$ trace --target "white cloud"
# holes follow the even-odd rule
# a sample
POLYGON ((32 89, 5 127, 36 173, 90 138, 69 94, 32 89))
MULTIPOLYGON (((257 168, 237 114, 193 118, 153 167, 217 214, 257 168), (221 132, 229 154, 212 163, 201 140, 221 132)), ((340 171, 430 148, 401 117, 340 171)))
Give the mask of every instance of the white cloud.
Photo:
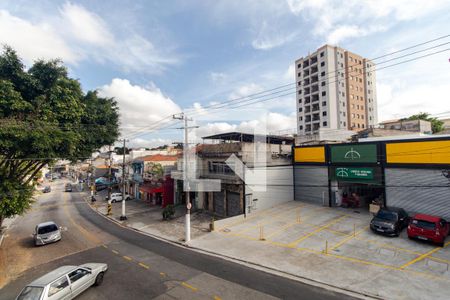
POLYGON ((226 80, 228 76, 224 73, 218 72, 211 72, 210 75, 211 80, 215 83, 221 83, 226 80))
POLYGON ((34 24, 26 20, 11 15, 8 11, 0 10, 0 43, 9 45, 14 48, 27 64, 29 64, 38 59, 52 59, 59 58, 71 64, 76 64, 82 58, 80 54, 69 46, 54 28, 47 23, 38 23, 34 24))
POLYGON ((285 74, 284 73, 284 78, 290 82, 294 80, 295 80, 296 76, 295 78, 295 66, 294 64, 290 64, 288 68, 285 74))
POLYGON ((241 86, 231 93, 229 97, 230 100, 244 97, 257 93, 262 92, 264 89, 260 86, 259 85, 254 83, 249 83, 251 84, 246 84, 241 86))
POLYGON ((150 139, 138 138, 134 138, 129 141, 129 146, 133 148, 151 148, 160 146, 165 145, 171 145, 172 141, 171 139, 154 138, 150 139))
POLYGON ((288 5, 291 12, 296 15, 301 15, 307 20, 313 22, 314 26, 313 32, 318 35, 326 38, 329 43, 338 43, 344 40, 352 37, 366 35, 377 32, 383 31, 399 22, 413 20, 427 15, 433 12, 438 11, 450 6, 450 2, 443 0, 433 0, 429 1, 417 0, 349 0, 345 1, 323 0, 287 0, 288 5))
POLYGON ((179 63, 179 57, 173 53, 173 47, 163 43, 160 48, 164 47, 164 52, 151 41, 140 34, 124 26, 114 31, 100 15, 96 14, 77 4, 66 3, 58 10, 58 14, 52 15, 38 16, 36 23, 12 15, 6 10, 0 10, 0 42, 11 46, 29 63, 39 58, 61 58, 65 63, 74 64, 87 60, 105 64, 113 64, 128 72, 136 71, 149 74, 162 72, 169 66, 179 63))
MULTIPOLYGON (((118 103, 120 111, 120 121, 122 128, 122 134, 125 136, 133 132, 139 131, 148 132, 152 129, 152 125, 164 118, 168 117, 172 114, 179 113, 181 110, 177 104, 168 97, 162 94, 161 90, 153 85, 146 88, 136 85, 132 85, 128 80, 124 79, 114 78, 110 84, 102 86, 98 90, 100 97, 114 97, 118 103)), ((158 124, 161 125, 165 124, 171 119, 169 118, 158 124)))
POLYGON ((260 27, 256 38, 252 41, 252 45, 254 49, 261 50, 269 50, 273 48, 281 46, 286 43, 294 39, 297 34, 298 33, 294 32, 287 34, 285 32, 279 31, 277 27, 272 25, 269 25, 267 21, 263 21, 260 27))
POLYGON ((69 29, 71 35, 78 40, 91 44, 98 45, 103 47, 112 45, 114 41, 113 35, 109 30, 107 25, 100 16, 88 11, 82 6, 66 2, 60 11, 63 22, 66 22, 65 27, 69 29))

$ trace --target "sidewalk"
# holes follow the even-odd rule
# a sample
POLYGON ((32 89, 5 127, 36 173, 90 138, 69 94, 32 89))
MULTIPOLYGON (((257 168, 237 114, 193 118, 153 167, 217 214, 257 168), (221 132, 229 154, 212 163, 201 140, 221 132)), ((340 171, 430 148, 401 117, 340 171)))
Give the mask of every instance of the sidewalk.
MULTIPOLYGON (((183 205, 175 207, 175 214, 173 218, 166 221, 162 219, 162 213, 163 209, 159 206, 153 206, 150 202, 142 200, 130 200, 126 202, 126 212, 127 220, 121 222, 120 218, 122 211, 122 202, 112 203, 112 215, 108 217, 113 219, 121 224, 158 237, 178 243, 184 241, 185 225, 184 226, 186 209, 183 205)), ((209 232, 210 217, 206 214, 193 212, 191 215, 191 238, 197 238, 209 232)), ((107 208, 107 202, 99 199, 94 205, 95 209, 100 213, 106 216, 107 208)))

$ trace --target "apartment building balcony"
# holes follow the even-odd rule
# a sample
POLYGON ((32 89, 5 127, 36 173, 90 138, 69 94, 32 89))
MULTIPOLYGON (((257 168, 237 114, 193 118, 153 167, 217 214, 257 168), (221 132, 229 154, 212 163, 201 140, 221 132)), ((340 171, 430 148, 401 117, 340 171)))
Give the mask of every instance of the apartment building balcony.
POLYGON ((309 85, 310 83, 310 79, 308 78, 306 79, 304 79, 303 85, 309 85))
POLYGON ((307 104, 311 102, 311 97, 310 96, 306 96, 305 99, 305 104, 307 104))
POLYGON ((319 95, 317 94, 313 95, 312 96, 312 102, 320 101, 319 100, 319 95))
POLYGON ((308 60, 306 60, 305 62, 304 60, 303 67, 304 68, 305 68, 309 66, 310 64, 308 60))
POLYGON ((316 123, 318 124, 313 124, 313 131, 318 131, 320 127, 320 123, 316 123))
POLYGON ((317 60, 317 56, 313 57, 310 59, 310 64, 312 65, 316 63, 317 63, 318 59, 317 60))
POLYGON ((318 67, 316 66, 312 67, 311 68, 311 74, 314 74, 318 72, 318 67))
POLYGON ((316 105, 313 105, 312 110, 313 112, 321 110, 320 109, 320 108, 318 104, 314 104, 316 105))
POLYGON ((314 114, 313 117, 313 121, 320 121, 320 117, 319 114, 314 114))
POLYGON ((306 117, 305 115, 305 122, 311 122, 311 115, 307 115, 306 117))
POLYGON ((305 113, 307 113, 311 112, 311 107, 309 106, 305 106, 305 113))
POLYGON ((303 94, 308 95, 312 92, 311 91, 310 88, 305 88, 304 92, 305 90, 305 93, 303 94))
POLYGON ((311 91, 312 93, 320 91, 319 90, 319 86, 318 85, 314 85, 313 87, 312 85, 311 91))
POLYGON ((315 83, 318 82, 319 78, 318 80, 318 76, 312 76, 311 81, 311 83, 315 83))
POLYGON ((310 74, 309 68, 308 70, 304 70, 303 75, 303 77, 309 76, 310 74))

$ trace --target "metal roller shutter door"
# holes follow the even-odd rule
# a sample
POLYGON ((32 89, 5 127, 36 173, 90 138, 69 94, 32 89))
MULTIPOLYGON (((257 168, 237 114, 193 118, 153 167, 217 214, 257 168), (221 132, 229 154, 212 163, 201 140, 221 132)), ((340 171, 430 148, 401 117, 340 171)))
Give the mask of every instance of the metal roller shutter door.
POLYGON ((240 195, 239 193, 229 192, 227 190, 227 216, 235 216, 241 214, 240 203, 240 195))
POLYGON ((222 191, 220 192, 214 192, 213 195, 213 199, 214 213, 220 216, 224 216, 225 215, 224 206, 224 192, 222 191))
POLYGON ((444 176, 446 174, 444 170, 436 169, 410 169, 390 168, 385 170, 386 192, 386 202, 387 206, 401 207, 410 213, 424 213, 443 217, 450 221, 450 179, 444 176))
POLYGON ((329 197, 328 180, 328 168, 321 166, 295 166, 294 170, 295 200, 300 201, 323 205, 323 204, 327 205, 329 197))

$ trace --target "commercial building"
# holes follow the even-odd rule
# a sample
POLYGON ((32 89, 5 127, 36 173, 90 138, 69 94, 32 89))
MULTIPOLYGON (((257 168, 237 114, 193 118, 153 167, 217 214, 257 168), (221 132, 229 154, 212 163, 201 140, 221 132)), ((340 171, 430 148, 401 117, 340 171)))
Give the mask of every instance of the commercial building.
POLYGON ((328 45, 324 45, 311 54, 295 61, 296 76, 297 130, 299 136, 323 134, 322 132, 341 132, 340 135, 351 137, 351 131, 357 131, 365 129, 377 124, 377 108, 376 85, 375 67, 374 63, 363 57, 341 48, 328 45))
POLYGON ((295 200, 310 202, 333 207, 340 205, 343 197, 356 193, 360 199, 360 205, 362 209, 368 209, 371 202, 375 200, 381 201, 384 205, 404 208, 410 213, 423 213, 441 216, 450 220, 450 135, 411 139, 386 140, 343 144, 294 147, 294 182, 295 200))
MULTIPOLYGON (((202 139, 214 143, 204 143, 196 147, 197 160, 196 165, 197 170, 196 177, 201 180, 220 180, 220 190, 214 191, 203 191, 197 192, 191 191, 190 197, 193 207, 207 211, 219 217, 228 217, 264 209, 293 199, 293 186, 292 157, 291 157, 293 141, 292 137, 270 135, 264 136, 258 136, 237 132, 230 132, 206 137, 202 139), (234 172, 226 161, 234 154, 247 168, 243 175, 246 182, 234 172), (255 164, 256 149, 257 141, 261 139, 266 141, 265 158, 265 164, 255 164), (248 184, 250 176, 247 172, 252 172, 256 177, 265 176, 266 180, 262 180, 258 183, 248 184), (255 186, 267 182, 265 191, 258 190, 255 186)), ((183 188, 183 176, 182 163, 178 163, 179 170, 172 172, 172 176, 175 180, 175 203, 183 203, 185 199, 183 188)))

